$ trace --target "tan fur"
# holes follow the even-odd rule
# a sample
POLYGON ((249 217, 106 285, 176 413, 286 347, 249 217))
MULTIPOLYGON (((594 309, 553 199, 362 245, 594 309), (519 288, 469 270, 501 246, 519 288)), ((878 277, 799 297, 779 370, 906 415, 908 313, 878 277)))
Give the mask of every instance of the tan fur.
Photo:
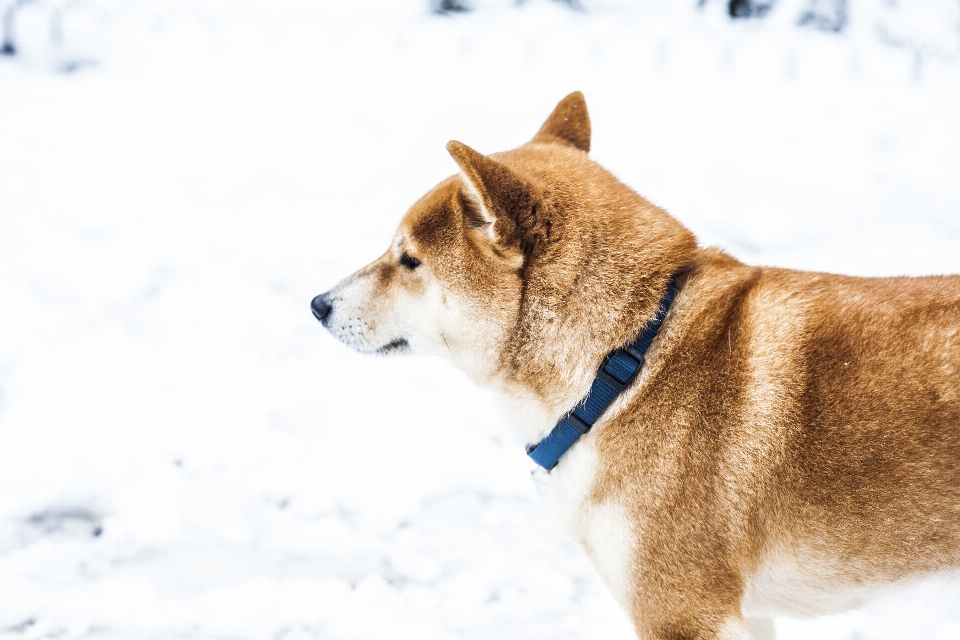
POLYGON ((393 343, 400 350, 446 356, 516 407, 522 440, 535 443, 585 395, 603 356, 634 338, 649 320, 672 274, 679 273, 679 293, 638 379, 551 473, 572 529, 631 616, 640 638, 670 640, 773 637, 768 617, 780 613, 812 614, 854 604, 875 587, 960 567, 960 277, 864 278, 747 266, 718 250, 699 248, 691 232, 589 159, 590 124, 582 94, 566 97, 529 144, 487 157, 456 141, 447 146, 463 173, 443 182, 411 208, 384 257, 325 294, 333 309, 323 321, 340 339, 366 352, 393 343), (404 252, 422 262, 414 270, 398 264, 404 252))

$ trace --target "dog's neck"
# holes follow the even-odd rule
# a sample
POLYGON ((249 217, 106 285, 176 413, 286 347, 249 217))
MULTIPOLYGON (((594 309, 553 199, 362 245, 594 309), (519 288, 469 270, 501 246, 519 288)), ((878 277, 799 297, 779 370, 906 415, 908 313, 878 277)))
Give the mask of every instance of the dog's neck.
MULTIPOLYGON (((647 271, 648 275, 633 286, 626 286, 606 297, 617 296, 613 304, 603 307, 603 302, 575 292, 568 295, 566 313, 573 304, 581 309, 576 314, 555 312, 548 303, 527 302, 528 308, 520 314, 524 320, 507 343, 496 386, 505 395, 522 423, 521 434, 529 442, 536 442, 548 433, 560 418, 576 406, 589 391, 599 366, 610 353, 635 339, 655 314, 668 283, 685 261, 678 259, 661 272, 647 271)), ((592 283, 584 283, 584 288, 596 288, 592 283)))
POLYGON ((576 406, 556 424, 546 437, 535 443, 527 444, 527 454, 539 465, 548 471, 552 470, 564 455, 580 438, 591 430, 593 426, 613 402, 629 387, 643 366, 647 351, 656 337, 673 302, 677 291, 676 276, 670 281, 654 315, 637 338, 607 355, 592 381, 590 390, 576 406))

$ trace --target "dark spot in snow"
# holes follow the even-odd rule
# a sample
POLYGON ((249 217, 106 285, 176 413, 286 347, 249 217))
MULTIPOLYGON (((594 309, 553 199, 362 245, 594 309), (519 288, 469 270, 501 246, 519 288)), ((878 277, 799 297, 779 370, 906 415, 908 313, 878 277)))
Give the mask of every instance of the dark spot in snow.
POLYGON ((730 0, 728 4, 728 13, 731 18, 761 18, 765 17, 772 7, 772 1, 742 0, 730 0))
POLYGON ((99 537, 103 532, 102 516, 86 509, 80 508, 68 508, 64 509, 51 509, 34 514, 28 518, 27 522, 37 528, 43 533, 49 535, 62 535, 99 537))
POLYGON ((66 74, 71 74, 96 65, 95 61, 89 60, 74 60, 65 62, 60 65, 60 72, 66 74))
POLYGON ((469 11, 471 8, 467 3, 462 0, 435 0, 431 4, 434 13, 441 15, 447 15, 453 13, 461 13, 469 11))
POLYGON ((34 626, 36 623, 36 619, 32 618, 27 618, 21 622, 10 626, 4 630, 16 634, 22 634, 28 631, 30 627, 34 626))

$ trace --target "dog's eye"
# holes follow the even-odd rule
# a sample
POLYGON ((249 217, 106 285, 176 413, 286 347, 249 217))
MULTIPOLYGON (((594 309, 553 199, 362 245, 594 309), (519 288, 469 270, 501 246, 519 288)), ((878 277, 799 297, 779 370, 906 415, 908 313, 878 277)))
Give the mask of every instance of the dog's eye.
POLYGON ((412 270, 417 268, 421 264, 420 260, 412 257, 405 253, 404 252, 401 256, 399 261, 401 265, 407 268, 412 270))

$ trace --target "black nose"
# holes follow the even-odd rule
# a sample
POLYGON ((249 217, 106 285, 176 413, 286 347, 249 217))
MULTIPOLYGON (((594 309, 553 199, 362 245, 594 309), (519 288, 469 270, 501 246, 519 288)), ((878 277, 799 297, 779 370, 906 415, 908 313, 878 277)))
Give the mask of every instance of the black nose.
POLYGON ((332 305, 326 297, 325 295, 321 294, 314 298, 311 303, 311 307, 314 315, 321 323, 325 324, 327 319, 329 316, 332 309, 332 305))

